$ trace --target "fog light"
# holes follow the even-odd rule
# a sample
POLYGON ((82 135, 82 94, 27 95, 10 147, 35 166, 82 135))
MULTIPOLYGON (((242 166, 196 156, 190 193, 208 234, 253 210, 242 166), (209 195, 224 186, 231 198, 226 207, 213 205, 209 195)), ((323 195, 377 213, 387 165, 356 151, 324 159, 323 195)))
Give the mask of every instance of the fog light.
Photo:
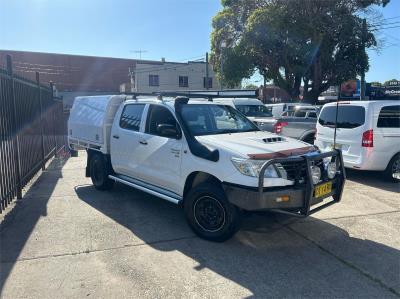
POLYGON ((288 202, 290 199, 291 198, 287 195, 283 196, 281 196, 276 198, 276 202, 288 202))
POLYGON ((326 169, 328 178, 331 179, 333 179, 335 177, 337 170, 336 162, 329 162, 326 169))
POLYGON ((313 184, 317 184, 320 180, 321 176, 321 171, 319 167, 317 166, 312 166, 310 167, 312 178, 313 184))

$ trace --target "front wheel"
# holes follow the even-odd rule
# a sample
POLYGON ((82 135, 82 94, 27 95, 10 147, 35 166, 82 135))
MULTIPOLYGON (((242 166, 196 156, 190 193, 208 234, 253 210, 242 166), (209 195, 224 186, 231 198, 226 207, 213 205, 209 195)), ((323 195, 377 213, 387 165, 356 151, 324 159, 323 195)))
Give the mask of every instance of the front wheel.
POLYGON ((387 167, 385 171, 385 178, 388 180, 395 182, 400 182, 400 153, 398 153, 392 158, 387 167))
POLYGON ((185 198, 184 207, 185 214, 189 225, 196 234, 200 237, 207 240, 219 242, 222 242, 230 238, 239 230, 241 222, 241 214, 240 210, 228 201, 221 187, 210 183, 202 183, 191 190, 185 198))
POLYGON ((106 165, 105 160, 102 155, 99 154, 95 154, 91 157, 90 162, 90 174, 92 182, 95 188, 99 190, 108 190, 112 188, 114 184, 114 181, 108 178, 108 173, 106 165))

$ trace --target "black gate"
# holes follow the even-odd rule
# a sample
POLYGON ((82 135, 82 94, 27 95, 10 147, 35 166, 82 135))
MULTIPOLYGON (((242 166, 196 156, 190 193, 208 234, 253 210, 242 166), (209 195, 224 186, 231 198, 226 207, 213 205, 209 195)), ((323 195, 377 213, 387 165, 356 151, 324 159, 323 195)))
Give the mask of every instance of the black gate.
POLYGON ((63 111, 62 101, 53 98, 53 85, 45 86, 40 84, 39 73, 36 73, 36 82, 21 77, 13 73, 11 57, 7 55, 6 69, 0 68, 0 214, 13 199, 22 197, 22 189, 40 169, 44 169, 47 161, 65 148, 65 140, 67 132, 67 116, 63 111))

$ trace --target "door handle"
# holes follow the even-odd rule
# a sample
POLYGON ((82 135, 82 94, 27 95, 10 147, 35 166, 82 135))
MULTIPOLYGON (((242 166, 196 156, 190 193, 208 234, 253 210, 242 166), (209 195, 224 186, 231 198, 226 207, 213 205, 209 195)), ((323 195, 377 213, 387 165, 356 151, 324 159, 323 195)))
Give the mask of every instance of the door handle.
POLYGON ((113 135, 113 138, 117 139, 121 138, 117 135, 113 135))
POLYGON ((148 144, 147 141, 143 140, 140 140, 139 143, 143 145, 147 145, 148 144))

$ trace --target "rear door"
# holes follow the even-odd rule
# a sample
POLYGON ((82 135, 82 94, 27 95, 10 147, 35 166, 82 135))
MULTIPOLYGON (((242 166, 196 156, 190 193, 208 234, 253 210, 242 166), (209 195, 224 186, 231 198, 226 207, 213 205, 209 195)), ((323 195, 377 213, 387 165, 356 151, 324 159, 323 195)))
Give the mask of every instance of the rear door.
MULTIPOLYGON (((337 113, 336 147, 342 149, 343 155, 347 156, 347 160, 356 160, 362 155, 362 136, 364 132, 368 130, 369 116, 366 109, 363 105, 359 105, 347 103, 339 103, 337 113)), ((323 107, 318 119, 317 128, 317 136, 316 145, 322 150, 327 151, 333 149, 336 114, 336 105, 329 105, 323 107)))
POLYGON ((135 178, 141 179, 142 175, 141 166, 143 162, 143 156, 139 154, 142 139, 144 134, 143 129, 144 125, 143 116, 146 109, 146 104, 133 103, 131 104, 127 104, 122 107, 122 111, 119 118, 115 118, 111 133, 111 159, 114 170, 116 173, 126 175, 135 178))

